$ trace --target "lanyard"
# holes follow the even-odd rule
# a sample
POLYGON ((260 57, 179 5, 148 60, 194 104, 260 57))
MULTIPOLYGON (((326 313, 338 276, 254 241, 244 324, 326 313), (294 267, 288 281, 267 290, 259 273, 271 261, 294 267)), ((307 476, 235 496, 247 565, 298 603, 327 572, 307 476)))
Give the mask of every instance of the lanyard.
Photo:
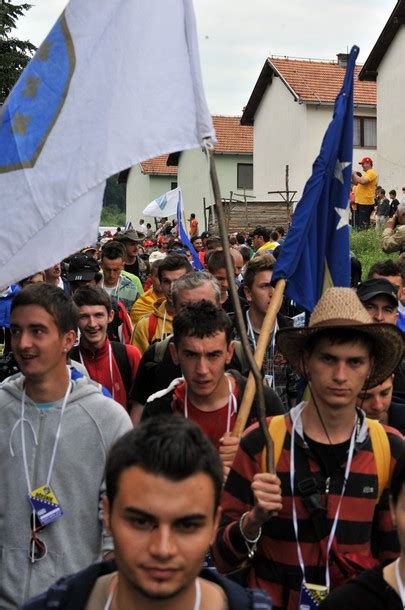
MULTIPOLYGON (((338 523, 341 506, 346 488, 354 453, 356 431, 357 415, 356 420, 351 437, 349 450, 342 489, 336 512, 328 540, 326 554, 325 581, 327 588, 330 589, 329 555, 335 535, 338 523)), ((294 490, 295 470, 295 433, 296 423, 306 405, 307 404, 303 404, 293 420, 292 424, 291 439, 290 462, 290 479, 292 498, 293 522, 294 529, 297 545, 297 553, 300 566, 303 576, 304 583, 306 582, 305 575, 305 566, 298 536, 298 522, 295 498, 294 490)))
MULTIPOLYGON (((193 610, 200 610, 201 606, 201 597, 202 599, 201 584, 199 579, 198 577, 195 581, 195 601, 194 605, 193 610)), ((112 602, 115 591, 115 587, 114 586, 110 592, 110 593, 106 603, 104 607, 104 610, 111 610, 112 606, 112 602)))
MULTIPOLYGON (((109 344, 109 352, 108 356, 109 364, 109 369, 111 384, 111 391, 112 397, 115 401, 115 394, 114 383, 113 374, 112 357, 112 353, 111 344, 109 344)), ((79 347, 79 355, 81 364, 85 367, 85 364, 79 347)), ((97 366, 96 369, 97 371, 97 366)))
MULTIPOLYGON (((227 427, 225 432, 230 432, 231 428, 231 418, 237 411, 237 403, 236 398, 232 391, 232 385, 230 380, 228 376, 226 376, 228 383, 228 393, 229 391, 228 400, 227 427)), ((186 382, 184 405, 184 415, 187 420, 188 417, 188 391, 187 384, 186 382)))
MULTIPOLYGON (((270 356, 272 364, 272 386, 275 390, 275 366, 274 362, 275 346, 275 340, 276 334, 278 330, 278 324, 276 320, 270 343, 270 348, 268 348, 270 352, 270 356)), ((256 351, 256 347, 257 345, 254 331, 250 320, 249 311, 246 311, 247 329, 248 334, 251 340, 253 345, 254 351, 256 351)))
MULTIPOLYGON (((69 383, 62 404, 58 427, 56 432, 54 444, 46 481, 46 486, 49 486, 52 475, 56 453, 57 448, 60 436, 62 420, 63 415, 71 389, 70 376, 69 379, 69 383)), ((29 473, 26 451, 25 440, 24 427, 22 422, 21 429, 21 436, 23 460, 26 481, 29 495, 31 493, 32 489, 29 473)), ((25 399, 26 393, 24 388, 22 397, 21 410, 21 421, 24 422, 25 406, 25 399)))
POLYGON ((165 328, 166 322, 167 312, 166 308, 165 308, 163 320, 162 327, 161 335, 160 339, 162 342, 165 336, 165 328))
POLYGON ((398 589, 401 599, 403 607, 405 608, 405 588, 400 573, 400 558, 398 558, 395 562, 395 573, 397 584, 398 589))
MULTIPOLYGON (((118 281, 116 285, 112 290, 111 293, 111 297, 115 297, 118 298, 118 293, 120 288, 121 280, 122 276, 120 274, 118 281)), ((101 286, 103 289, 105 288, 104 279, 103 277, 101 284, 101 286)))

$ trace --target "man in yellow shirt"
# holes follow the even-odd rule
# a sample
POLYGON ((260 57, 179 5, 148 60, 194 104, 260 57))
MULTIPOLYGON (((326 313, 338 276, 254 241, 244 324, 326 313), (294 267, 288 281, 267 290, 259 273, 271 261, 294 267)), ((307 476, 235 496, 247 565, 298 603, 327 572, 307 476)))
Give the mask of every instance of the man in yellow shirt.
POLYGON ((356 226, 360 229, 367 229, 370 225, 370 217, 374 207, 374 200, 376 187, 378 178, 377 174, 373 169, 373 160, 369 157, 365 157, 358 163, 362 166, 363 172, 363 176, 358 176, 356 171, 352 173, 352 181, 354 185, 358 185, 355 191, 355 202, 357 205, 357 221, 356 226))

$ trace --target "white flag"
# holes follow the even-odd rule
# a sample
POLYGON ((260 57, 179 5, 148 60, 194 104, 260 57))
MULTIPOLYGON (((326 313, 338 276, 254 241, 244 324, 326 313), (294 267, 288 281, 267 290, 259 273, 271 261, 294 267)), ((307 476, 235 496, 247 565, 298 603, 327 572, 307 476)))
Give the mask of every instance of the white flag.
POLYGON ((96 238, 106 178, 145 159, 167 153, 199 147, 204 137, 215 137, 202 87, 192 0, 72 0, 23 73, 2 109, 0 117, 0 289, 16 280, 49 266, 96 238))
POLYGON ((180 188, 178 187, 165 193, 156 199, 149 203, 143 211, 143 214, 146 215, 156 217, 166 217, 177 214, 177 207, 179 199, 180 188))

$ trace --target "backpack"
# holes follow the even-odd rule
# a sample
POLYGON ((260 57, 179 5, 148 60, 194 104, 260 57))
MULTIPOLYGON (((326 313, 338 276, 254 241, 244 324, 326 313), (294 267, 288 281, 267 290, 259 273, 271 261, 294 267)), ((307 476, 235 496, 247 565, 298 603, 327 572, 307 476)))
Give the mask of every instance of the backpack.
MULTIPOLYGON (((131 367, 125 344, 120 343, 116 341, 110 341, 111 348, 122 378, 127 396, 128 399, 132 384, 131 378, 132 374, 131 367)), ((80 354, 79 345, 73 347, 70 353, 70 358, 80 362, 80 354)))
MULTIPOLYGON (((388 485, 390 478, 390 473, 391 451, 387 434, 384 428, 378 421, 367 418, 368 427, 376 466, 378 482, 378 490, 377 503, 379 500, 384 490, 388 485)), ((269 426, 269 432, 273 441, 274 453, 274 464, 276 469, 282 450, 287 430, 285 419, 285 415, 278 415, 271 418, 269 426)), ((264 449, 262 453, 262 469, 266 472, 266 450, 264 449)))

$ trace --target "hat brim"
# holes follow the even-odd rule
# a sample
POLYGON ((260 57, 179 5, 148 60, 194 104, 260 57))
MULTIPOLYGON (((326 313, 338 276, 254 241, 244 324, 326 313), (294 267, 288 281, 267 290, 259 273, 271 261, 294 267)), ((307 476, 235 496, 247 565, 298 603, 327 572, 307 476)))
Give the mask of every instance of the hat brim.
MULTIPOLYGON (((393 324, 362 324, 345 327, 357 332, 363 333, 374 341, 376 357, 366 387, 370 388, 380 384, 394 372, 404 355, 404 346, 403 333, 393 324)), ((308 339, 323 331, 334 330, 342 330, 342 325, 319 326, 296 328, 285 328, 278 331, 276 337, 276 345, 292 367, 305 377, 305 373, 303 365, 303 356, 308 339)))
POLYGON ((362 303, 363 303, 367 302, 375 297, 379 296, 383 296, 390 300, 397 308, 398 306, 398 298, 390 293, 385 292, 380 290, 376 290, 376 291, 371 292, 366 295, 359 294, 357 291, 357 295, 362 303))

